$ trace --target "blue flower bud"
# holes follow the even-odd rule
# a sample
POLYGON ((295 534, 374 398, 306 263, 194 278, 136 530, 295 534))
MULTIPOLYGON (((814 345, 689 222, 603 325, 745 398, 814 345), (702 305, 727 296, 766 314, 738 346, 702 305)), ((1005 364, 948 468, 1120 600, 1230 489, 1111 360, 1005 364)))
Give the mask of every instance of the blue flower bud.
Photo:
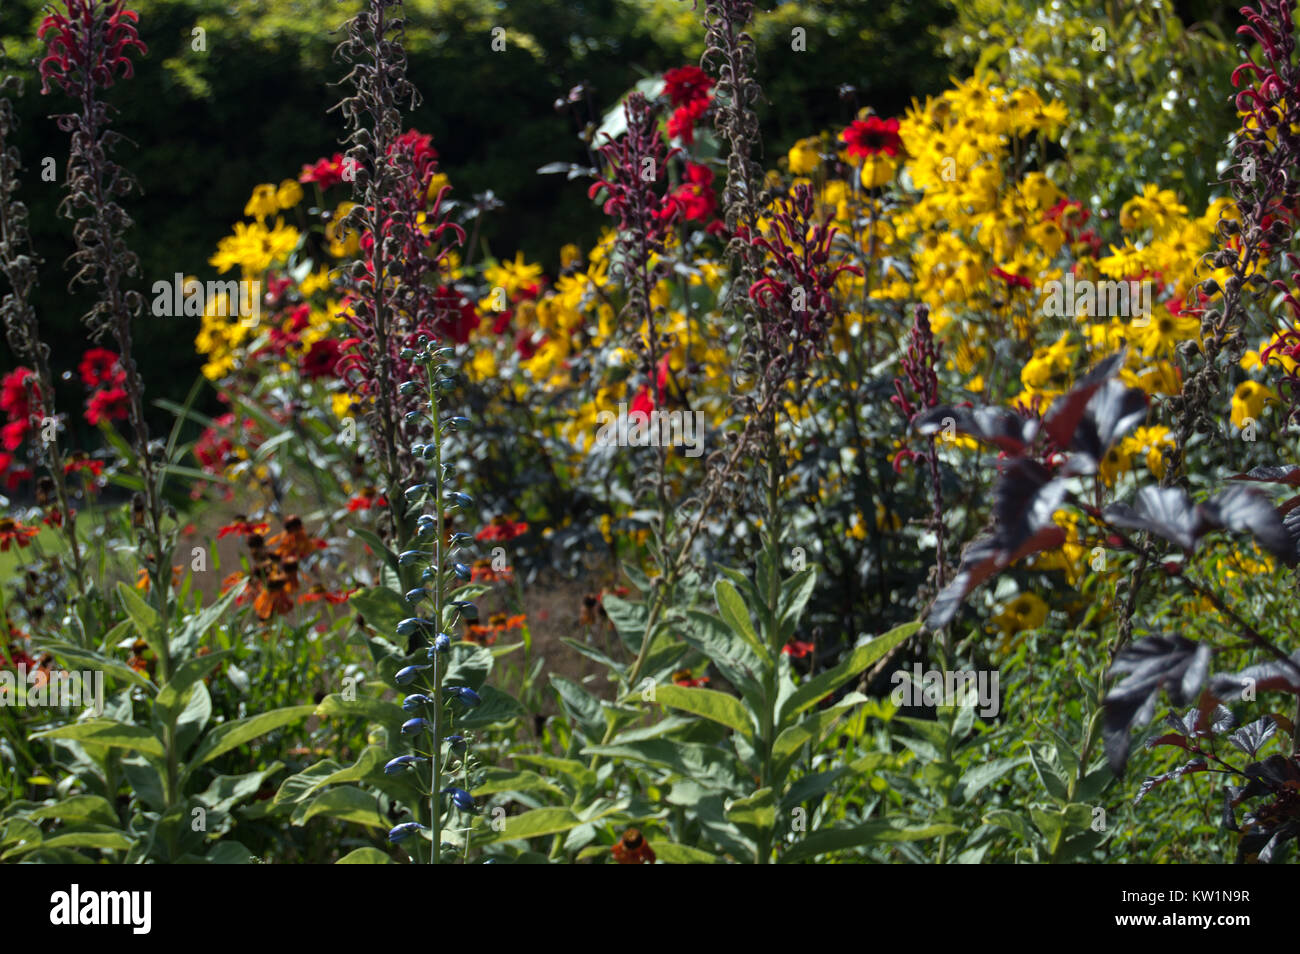
POLYGON ((461 734, 452 734, 443 739, 453 751, 462 752, 466 749, 466 740, 461 734))
POLYGON ((407 500, 411 500, 433 489, 431 485, 422 483, 406 488, 404 494, 407 500))
POLYGON ((402 703, 403 710, 410 712, 417 711, 421 706, 430 704, 434 701, 428 696, 420 693, 415 693, 405 697, 402 703))
POLYGON ((450 544, 454 546, 459 546, 467 544, 473 540, 473 536, 465 532, 456 532, 450 536, 450 544))
POLYGON ((427 559, 427 555, 423 551, 417 550, 408 550, 401 553, 398 557, 399 566, 408 566, 427 559))
POLYGON ((467 508, 473 506, 473 500, 469 495, 462 492, 454 491, 447 494, 448 499, 453 503, 462 507, 467 508))
POLYGON ((390 830, 388 837, 391 842, 397 843, 419 831, 427 830, 426 826, 420 823, 412 821, 401 824, 390 830))
POLYGON ((416 735, 425 731, 431 724, 423 718, 418 717, 406 721, 401 727, 401 733, 405 735, 416 735))
POLYGON ((457 808, 467 812, 471 812, 475 809, 475 804, 471 795, 466 791, 460 788, 454 787, 445 788, 442 793, 445 797, 449 795, 457 808))
POLYGON ((428 335, 424 333, 420 333, 416 339, 416 344, 421 347, 423 347, 430 343, 428 335))
POLYGON ((450 605, 455 606, 466 620, 475 620, 479 618, 478 608, 473 602, 461 600, 451 601, 450 605))
POLYGON ((414 381, 406 381, 399 385, 398 392, 404 396, 411 396, 419 393, 419 384, 414 381))
POLYGON ((421 577, 422 581, 427 582, 434 580, 436 578, 436 574, 432 567, 428 567, 423 572, 421 577))
POLYGON ((405 595, 405 599, 408 604, 414 605, 428 598, 428 592, 422 588, 418 588, 407 591, 405 595))
POLYGON ((442 359, 448 358, 453 355, 455 350, 454 347, 443 347, 438 349, 433 353, 435 357, 442 359))
POLYGON ((410 449, 413 456, 418 457, 422 455, 425 447, 423 442, 412 444, 410 449))
POLYGON ((448 427, 452 430, 457 431, 469 428, 471 423, 469 418, 461 416, 455 416, 444 421, 444 427, 448 427))
POLYGON ((432 460, 436 457, 438 449, 436 445, 431 443, 431 444, 426 445, 423 456, 424 460, 432 460))
POLYGON ((396 627, 396 633, 400 636, 409 636, 417 632, 429 629, 434 628, 434 624, 431 620, 415 617, 400 620, 396 627))
POLYGON ((433 642, 433 644, 430 648, 430 653, 444 653, 449 651, 451 647, 451 637, 445 633, 439 633, 433 642))
POLYGON ((466 581, 470 580, 472 575, 472 571, 470 567, 462 563, 457 562, 453 564, 453 570, 460 579, 466 581))
POLYGON ((399 352, 399 356, 404 360, 409 361, 413 360, 416 356, 417 352, 413 348, 406 347, 399 352))
POLYGON ((466 687, 445 687, 445 691, 456 698, 464 705, 469 708, 477 707, 482 701, 479 695, 473 690, 466 687))
POLYGON ((421 422, 424 418, 424 413, 418 410, 408 412, 404 417, 405 424, 412 425, 421 422))
POLYGON ((414 765, 429 762, 428 758, 411 755, 402 755, 391 760, 385 765, 384 769, 385 775, 393 775, 398 774, 414 765))
POLYGON ((432 668, 426 664, 416 664, 400 669, 394 676, 395 682, 399 685, 407 685, 414 681, 419 672, 432 668))

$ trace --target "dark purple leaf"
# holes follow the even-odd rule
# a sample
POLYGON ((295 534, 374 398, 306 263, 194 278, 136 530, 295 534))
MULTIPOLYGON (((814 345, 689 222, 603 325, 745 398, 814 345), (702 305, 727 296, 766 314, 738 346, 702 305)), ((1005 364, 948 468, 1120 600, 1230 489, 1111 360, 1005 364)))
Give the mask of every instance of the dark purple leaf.
POLYGON ((1228 737, 1229 741, 1239 749, 1254 758, 1266 742, 1276 733, 1277 723, 1269 716, 1264 716, 1259 719, 1242 727, 1228 737))
POLYGON ((1149 531, 1188 550, 1193 550, 1202 518, 1186 492, 1180 488, 1162 488, 1147 485, 1137 493, 1135 508, 1119 502, 1104 508, 1103 515, 1109 523, 1122 528, 1149 531))
POLYGON ((1075 453, 1069 464, 1068 473, 1081 475, 1096 473, 1110 446, 1146 418, 1148 401, 1146 394, 1139 389, 1128 387, 1118 380, 1112 378, 1103 382, 1091 397, 1066 446, 1075 453))
POLYGON ((1053 478, 1041 464, 1026 458, 1019 458, 1005 468, 993 492, 994 538, 1000 550, 1013 554, 1046 528, 1057 528, 1052 518, 1063 502, 1067 489, 1064 481, 1053 478))
POLYGON ((1208 767, 1204 759, 1197 758, 1169 772, 1155 776, 1147 776, 1142 783, 1134 800, 1135 805, 1140 802, 1152 789, 1165 782, 1179 778, 1184 775, 1206 771, 1208 767))
POLYGON ((1122 352, 1107 359, 1096 366, 1068 393, 1056 401, 1044 420, 1044 428, 1048 435, 1060 448, 1065 449, 1071 446, 1076 429, 1086 412, 1088 404, 1098 389, 1116 374, 1123 364, 1124 356, 1122 352))
MULTIPOLYGON (((1293 666, 1275 659, 1246 668, 1237 674, 1228 673, 1216 674, 1210 680, 1209 689, 1217 698, 1229 701, 1239 700, 1248 687, 1254 695, 1261 691, 1280 691, 1300 693, 1300 673, 1293 666)), ((1290 657, 1295 666, 1300 666, 1300 649, 1290 657)))
POLYGON ((1286 465, 1258 466, 1245 473, 1235 475, 1229 479, 1243 481, 1274 483, 1279 483, 1294 487, 1300 486, 1300 466, 1289 464, 1286 465))
POLYGON ((1245 487, 1238 486, 1222 492, 1200 507, 1206 524, 1232 531, 1248 531, 1262 547, 1289 565, 1296 564, 1296 548, 1275 507, 1264 495, 1245 487))
POLYGON ((1119 653, 1112 664, 1108 674, 1111 679, 1123 675, 1123 679, 1109 690, 1105 698, 1105 721, 1103 733, 1107 758, 1112 770, 1117 776, 1122 775, 1129 751, 1129 734, 1133 729, 1149 724, 1153 716, 1158 692, 1163 687, 1176 705, 1186 705, 1197 696, 1206 676, 1211 655, 1210 646, 1180 637, 1152 636, 1135 642, 1119 653))
POLYGON ((998 560, 1001 552, 991 536, 976 538, 963 552, 957 575, 935 598, 927 618, 927 628, 937 630, 950 621, 956 614, 963 600, 973 589, 999 569, 998 560))
POLYGON ((921 435, 928 436, 940 433, 951 427, 955 431, 975 438, 1012 455, 1021 455, 1037 434, 1039 423, 1035 418, 1025 418, 1008 409, 997 407, 966 408, 940 405, 923 413, 913 421, 913 428, 921 435))

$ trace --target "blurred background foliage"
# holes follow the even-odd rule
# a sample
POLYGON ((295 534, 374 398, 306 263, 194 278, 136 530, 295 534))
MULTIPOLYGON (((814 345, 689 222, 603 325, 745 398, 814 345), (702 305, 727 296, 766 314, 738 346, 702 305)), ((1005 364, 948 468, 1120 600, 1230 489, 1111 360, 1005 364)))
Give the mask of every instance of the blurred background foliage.
MULTIPOLYGON (((761 3, 753 33, 766 101, 760 109, 769 167, 799 138, 846 123, 863 106, 890 116, 980 64, 1067 101, 1075 128, 1067 140, 1065 184, 1077 195, 1110 206, 1148 180, 1175 186, 1200 205, 1218 155, 1188 145, 1224 140, 1234 121, 1226 100, 1236 13, 1232 4, 1061 0, 1042 5, 1019 0, 817 0, 797 3, 761 3), (793 28, 806 29, 806 53, 790 49, 793 28), (1093 52, 1095 29, 1106 30, 1106 52, 1093 52)), ((354 5, 336 0, 134 0, 150 55, 137 65, 137 79, 114 89, 118 129, 133 141, 118 152, 145 189, 126 203, 137 224, 131 240, 142 262, 141 288, 179 272, 207 279, 216 275, 206 261, 243 209, 253 185, 296 177, 303 164, 337 151, 341 124, 334 105, 342 66, 331 58, 337 29, 354 5), (195 50, 195 28, 203 29, 204 51, 195 50)), ((506 204, 481 230, 493 254, 511 258, 516 248, 554 274, 563 243, 589 245, 603 223, 599 209, 585 198, 585 182, 535 174, 546 162, 586 160, 573 114, 555 111, 555 101, 580 82, 591 84, 594 119, 641 77, 699 59, 703 36, 693 4, 673 0, 407 0, 409 73, 425 97, 411 124, 432 135, 460 199, 490 189, 506 204), (495 27, 505 28, 506 50, 491 50, 495 27)), ((62 190, 39 178, 42 158, 65 155, 67 144, 48 117, 68 107, 58 95, 41 96, 32 69, 42 0, 5 0, 0 6, 0 35, 28 89, 17 105, 22 124, 17 140, 28 172, 20 198, 32 209, 33 238, 46 260, 36 304, 57 350, 55 366, 70 367, 84 346, 77 321, 89 302, 66 294, 68 225, 54 215, 62 190)), ((146 384, 155 397, 183 398, 201 363, 193 351, 194 319, 149 318, 138 323, 146 384)), ((80 401, 80 393, 60 397, 68 407, 80 401)))

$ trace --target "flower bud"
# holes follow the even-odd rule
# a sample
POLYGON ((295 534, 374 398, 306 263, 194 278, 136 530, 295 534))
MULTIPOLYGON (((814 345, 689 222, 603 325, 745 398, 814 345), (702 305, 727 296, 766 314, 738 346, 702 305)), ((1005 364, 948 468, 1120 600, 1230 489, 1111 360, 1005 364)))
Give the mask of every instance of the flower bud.
POLYGON ((428 696, 421 693, 416 693, 407 696, 403 699, 402 706, 403 710, 409 712, 417 711, 421 706, 430 704, 434 701, 428 696))
POLYGON ((401 727, 401 733, 404 735, 416 735, 425 731, 432 724, 422 717, 416 717, 405 722, 401 727))
POLYGON ((391 760, 384 766, 384 773, 387 775, 395 775, 417 764, 428 762, 427 758, 411 755, 402 755, 391 760))
POLYGON ((427 558, 426 554, 419 550, 408 550, 401 553, 398 557, 399 566, 408 566, 423 561, 427 558))
POLYGON ((475 804, 471 795, 466 791, 460 788, 454 787, 449 787, 443 790, 443 795, 450 796, 453 803, 460 809, 467 812, 471 812, 475 809, 475 804))
POLYGON ((412 821, 401 824, 390 830, 388 837, 391 842, 397 843, 419 831, 427 830, 426 826, 420 823, 412 821))
POLYGON ((405 667, 397 672, 394 677, 395 681, 398 685, 407 685, 414 681, 420 672, 432 668, 426 664, 417 664, 405 667))
POLYGON ((423 588, 417 588, 408 591, 405 595, 405 599, 408 604, 414 605, 428 598, 428 592, 423 588))
POLYGON ((432 621, 423 618, 415 617, 400 620, 396 627, 396 633, 400 636, 409 636, 415 633, 426 629, 433 628, 434 624, 432 621))
POLYGON ((473 690, 466 687, 446 687, 445 691, 456 698, 464 705, 468 708, 473 708, 481 704, 481 697, 473 690))

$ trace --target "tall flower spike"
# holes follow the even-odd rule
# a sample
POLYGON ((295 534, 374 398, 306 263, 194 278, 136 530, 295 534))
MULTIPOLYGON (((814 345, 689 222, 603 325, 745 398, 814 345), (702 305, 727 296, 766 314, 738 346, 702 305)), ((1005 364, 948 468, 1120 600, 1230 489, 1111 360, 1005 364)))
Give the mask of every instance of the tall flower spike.
MULTIPOLYGON (((54 379, 49 365, 50 347, 40 338, 36 312, 29 298, 37 284, 40 259, 30 247, 26 207, 14 197, 19 187, 21 163, 17 148, 8 142, 18 126, 9 92, 21 94, 22 88, 19 78, 6 75, 0 82, 0 269, 11 289, 0 302, 0 319, 15 357, 33 366, 35 381, 32 395, 42 418, 55 418, 54 379)), ((54 488, 60 523, 69 547, 75 573, 73 585, 77 593, 81 593, 84 578, 81 542, 77 536, 75 511, 71 508, 62 452, 57 432, 50 439, 34 443, 44 458, 54 488)), ((0 64, 5 62, 4 48, 0 44, 0 64)))
POLYGON ((414 411, 418 397, 394 392, 391 383, 415 373, 408 352, 421 332, 436 334, 454 305, 454 297, 436 293, 436 277, 452 243, 462 244, 465 234, 443 214, 444 188, 429 202, 427 193, 436 169, 436 155, 427 136, 403 130, 401 103, 413 108, 421 101, 417 90, 407 77, 401 0, 370 0, 346 25, 347 35, 334 54, 352 66, 345 79, 354 90, 334 107, 342 112, 348 127, 345 177, 354 179, 357 204, 342 223, 361 234, 361 251, 348 276, 347 319, 355 330, 355 348, 339 365, 339 373, 361 393, 372 398, 365 411, 372 440, 388 485, 384 488, 399 545, 404 546, 411 539, 399 491, 415 472, 415 461, 408 448, 428 431, 428 424, 414 411))
MULTIPOLYGON (((74 221, 73 236, 76 250, 68 261, 77 268, 68 288, 98 287, 98 298, 83 319, 96 341, 111 333, 117 344, 124 380, 132 442, 145 486, 147 533, 153 553, 149 569, 154 591, 163 600, 171 585, 169 546, 164 544, 164 506, 144 414, 143 384, 133 355, 131 323, 143 306, 142 296, 126 284, 139 273, 139 261, 124 239, 133 222, 116 200, 137 188, 134 178, 110 157, 122 137, 110 128, 111 107, 99 99, 99 92, 132 75, 131 52, 148 53, 136 30, 137 15, 124 7, 123 0, 63 0, 63 13, 52 7, 37 35, 46 43, 46 55, 39 65, 43 95, 56 86, 75 101, 76 111, 54 117, 60 130, 70 135, 66 195, 59 208, 60 214, 74 221)), ((163 659, 163 675, 167 676, 168 662, 163 659)))

